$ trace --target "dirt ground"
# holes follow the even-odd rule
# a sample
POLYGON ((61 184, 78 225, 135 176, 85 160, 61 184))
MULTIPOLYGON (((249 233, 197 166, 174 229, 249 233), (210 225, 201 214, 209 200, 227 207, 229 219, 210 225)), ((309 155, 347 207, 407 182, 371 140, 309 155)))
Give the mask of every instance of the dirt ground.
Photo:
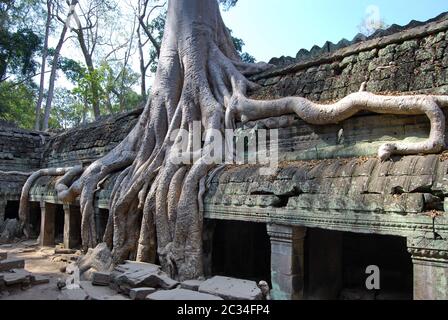
POLYGON ((15 288, 10 291, 0 293, 0 300, 59 300, 61 293, 57 287, 58 280, 65 280, 68 276, 60 271, 61 268, 67 266, 67 262, 63 262, 66 258, 54 255, 54 248, 40 248, 35 241, 26 241, 13 244, 5 245, 0 245, 0 251, 8 253, 8 259, 25 259, 25 270, 37 275, 48 277, 50 281, 48 284, 36 285, 27 290, 23 290, 19 288, 15 288))

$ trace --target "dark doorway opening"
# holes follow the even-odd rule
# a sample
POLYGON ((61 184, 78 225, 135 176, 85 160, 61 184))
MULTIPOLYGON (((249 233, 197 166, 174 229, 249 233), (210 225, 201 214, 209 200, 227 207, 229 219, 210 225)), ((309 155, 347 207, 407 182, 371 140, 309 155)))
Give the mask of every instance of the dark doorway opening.
POLYGON ((370 293, 376 300, 412 300, 413 296, 413 265, 411 256, 407 249, 407 239, 401 237, 345 233, 343 240, 343 258, 344 274, 343 278, 344 288, 355 290, 365 289, 365 284, 369 274, 365 274, 367 266, 375 266, 379 267, 380 273, 380 290, 370 293))
POLYGON ((338 232, 318 229, 308 229, 305 245, 305 297, 312 300, 325 299, 364 300, 413 300, 413 266, 411 256, 408 252, 406 238, 371 234, 362 234, 338 232), (366 271, 369 266, 378 266, 380 273, 380 290, 369 290, 366 285, 366 281, 371 274, 366 271))
POLYGON ((55 244, 58 244, 63 243, 64 239, 64 232, 65 214, 64 210, 63 205, 56 205, 55 220, 55 244))
POLYGON ((213 275, 220 275, 256 281, 257 283, 262 280, 266 281, 270 284, 271 277, 270 274, 270 243, 265 224, 244 222, 224 221, 216 221, 213 238, 212 259, 212 271, 213 275))
POLYGON ((41 225, 41 210, 40 203, 38 202, 30 202, 29 206, 30 220, 30 233, 31 231, 30 237, 34 239, 36 239, 39 237, 41 225))
POLYGON ((19 201, 7 201, 7 204, 5 208, 5 220, 12 219, 19 219, 19 213, 18 215, 19 209, 19 201))

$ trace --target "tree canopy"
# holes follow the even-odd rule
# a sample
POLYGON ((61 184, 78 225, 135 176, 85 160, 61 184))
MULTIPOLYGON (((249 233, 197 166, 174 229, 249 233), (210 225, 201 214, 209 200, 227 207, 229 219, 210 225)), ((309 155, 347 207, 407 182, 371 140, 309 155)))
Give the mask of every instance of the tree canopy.
MULTIPOLYGON (((150 91, 149 81, 156 73, 165 26, 167 6, 166 2, 154 0, 133 0, 126 2, 111 0, 80 1, 32 0, 5 0, 0 2, 0 95, 4 98, 0 103, 0 119, 10 121, 23 128, 46 129, 48 124, 49 129, 67 128, 91 121, 98 117, 126 111, 142 107, 150 91), (55 48, 55 41, 59 38, 60 44, 55 48), (122 11, 132 13, 123 16, 122 11)), ((244 40, 232 36, 234 45, 243 61, 253 63, 256 59, 244 50, 244 40)), ((237 0, 219 0, 222 10, 228 10, 236 4, 237 0)))

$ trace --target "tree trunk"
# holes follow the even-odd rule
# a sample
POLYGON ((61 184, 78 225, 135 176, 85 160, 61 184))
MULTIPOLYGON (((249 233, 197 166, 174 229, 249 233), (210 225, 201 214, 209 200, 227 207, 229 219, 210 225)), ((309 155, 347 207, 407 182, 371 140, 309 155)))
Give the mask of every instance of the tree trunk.
POLYGON ((42 56, 40 81, 38 97, 38 100, 36 104, 35 118, 35 130, 38 131, 40 130, 41 109, 44 96, 45 82, 45 78, 46 62, 48 54, 48 43, 49 39, 50 29, 52 18, 52 0, 47 0, 47 17, 45 31, 44 48, 43 46, 42 56))
MULTIPOLYGON (((86 63, 89 74, 92 75, 95 73, 95 68, 93 62, 92 53, 90 53, 87 47, 85 40, 84 34, 82 28, 76 31, 78 40, 86 63)), ((95 119, 99 119, 101 115, 100 109, 99 92, 98 84, 94 81, 93 81, 90 88, 92 96, 92 101, 91 101, 95 119)))
MULTIPOLYGON (((201 156, 195 158, 202 148, 207 155, 212 143, 213 133, 217 131, 223 135, 224 130, 233 128, 236 118, 244 121, 294 112, 309 122, 323 124, 338 122, 353 115, 357 111, 365 109, 375 112, 390 113, 427 114, 432 124, 430 138, 423 144, 412 144, 407 152, 438 152, 443 148, 445 124, 441 105, 448 106, 448 97, 419 96, 392 98, 362 93, 353 95, 338 103, 326 107, 314 104, 303 98, 293 98, 269 101, 255 101, 245 98, 247 89, 257 87, 243 76, 265 70, 270 66, 263 64, 246 64, 241 61, 221 17, 217 0, 169 0, 166 26, 155 83, 152 88, 152 94, 136 126, 124 140, 106 156, 87 167, 81 177, 68 187, 62 178, 57 185, 58 196, 63 201, 71 201, 79 196, 82 214, 81 233, 84 248, 97 246, 93 206, 98 183, 114 172, 120 171, 111 194, 109 219, 104 240, 112 250, 114 262, 119 263, 126 259, 153 262, 156 252, 164 270, 180 280, 197 278, 203 275, 202 256, 202 199, 205 189, 205 176, 218 163, 209 163, 201 156), (176 155, 180 135, 171 140, 177 129, 189 130, 188 152, 194 163, 188 164, 179 164, 172 160, 176 155), (195 146, 193 134, 194 121, 199 121, 205 134, 204 142, 199 146, 195 146)), ((391 154, 405 152, 404 145, 388 144, 380 151, 391 154)))
POLYGON ((140 71, 141 77, 141 84, 140 82, 141 93, 142 99, 146 100, 147 96, 146 85, 146 74, 147 68, 145 64, 145 60, 144 56, 142 38, 141 40, 141 36, 140 25, 137 30, 138 40, 139 60, 140 71))
POLYGON ((57 77, 58 64, 60 56, 60 53, 62 49, 68 29, 68 24, 75 10, 75 6, 78 4, 78 0, 72 0, 70 4, 70 10, 67 17, 66 21, 61 32, 59 40, 55 50, 49 82, 48 96, 46 101, 44 117, 43 121, 42 130, 47 131, 49 126, 49 120, 54 94, 56 75, 57 77))

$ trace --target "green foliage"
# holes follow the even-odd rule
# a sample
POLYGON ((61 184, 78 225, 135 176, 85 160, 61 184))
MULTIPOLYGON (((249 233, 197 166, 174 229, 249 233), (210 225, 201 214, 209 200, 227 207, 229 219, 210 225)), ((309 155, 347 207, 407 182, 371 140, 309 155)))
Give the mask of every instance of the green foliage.
POLYGON ((40 5, 42 1, 36 0, 2 0, 0 3, 0 82, 12 77, 20 78, 34 74, 37 66, 34 60, 36 54, 40 51, 42 42, 40 34, 41 28, 37 22, 41 9, 40 5))
POLYGON ((233 43, 243 62, 250 63, 254 63, 257 61, 256 60, 253 56, 246 52, 243 52, 243 48, 245 45, 244 41, 241 39, 233 36, 232 34, 232 30, 230 29, 228 29, 229 32, 232 38, 233 43))
MULTIPOLYGON (((59 100, 65 100, 60 106, 72 105, 76 112, 71 115, 65 107, 56 107, 58 115, 62 117, 60 126, 64 128, 76 125, 79 121, 79 113, 87 112, 91 113, 93 103, 98 102, 101 110, 102 114, 112 114, 120 112, 132 110, 139 107, 143 101, 141 96, 133 91, 133 87, 139 82, 139 75, 130 68, 124 68, 122 64, 117 64, 114 69, 109 63, 104 62, 91 72, 85 66, 80 63, 70 59, 62 58, 60 61, 60 69, 65 73, 67 77, 75 86, 74 90, 69 91, 73 98, 71 100, 67 98, 62 99, 62 93, 59 91, 59 100)), ((63 93, 67 96, 67 91, 63 93)), ((91 118, 90 114, 87 118, 91 118)))
POLYGON ((37 65, 34 59, 35 54, 40 50, 41 40, 39 36, 29 29, 25 29, 12 33, 11 33, 6 30, 0 30, 0 81, 5 80, 8 74, 12 74, 18 76, 18 77, 30 75, 35 73, 37 65))
POLYGON ((6 121, 14 123, 20 127, 28 129, 32 129, 34 126, 34 117, 36 94, 36 88, 26 84, 15 85, 8 81, 0 83, 0 119, 6 121))
POLYGON ((54 97, 53 106, 50 117, 49 126, 52 129, 66 129, 80 125, 83 122, 85 115, 84 105, 77 95, 74 95, 71 90, 63 89, 56 89, 54 97))
MULTIPOLYGON (((149 31, 153 36, 159 46, 161 45, 163 37, 165 27, 167 12, 163 11, 154 19, 146 26, 149 31)), ((155 73, 157 69, 158 59, 157 52, 153 46, 152 45, 150 52, 150 60, 151 62, 150 67, 150 71, 154 73, 155 73)))

